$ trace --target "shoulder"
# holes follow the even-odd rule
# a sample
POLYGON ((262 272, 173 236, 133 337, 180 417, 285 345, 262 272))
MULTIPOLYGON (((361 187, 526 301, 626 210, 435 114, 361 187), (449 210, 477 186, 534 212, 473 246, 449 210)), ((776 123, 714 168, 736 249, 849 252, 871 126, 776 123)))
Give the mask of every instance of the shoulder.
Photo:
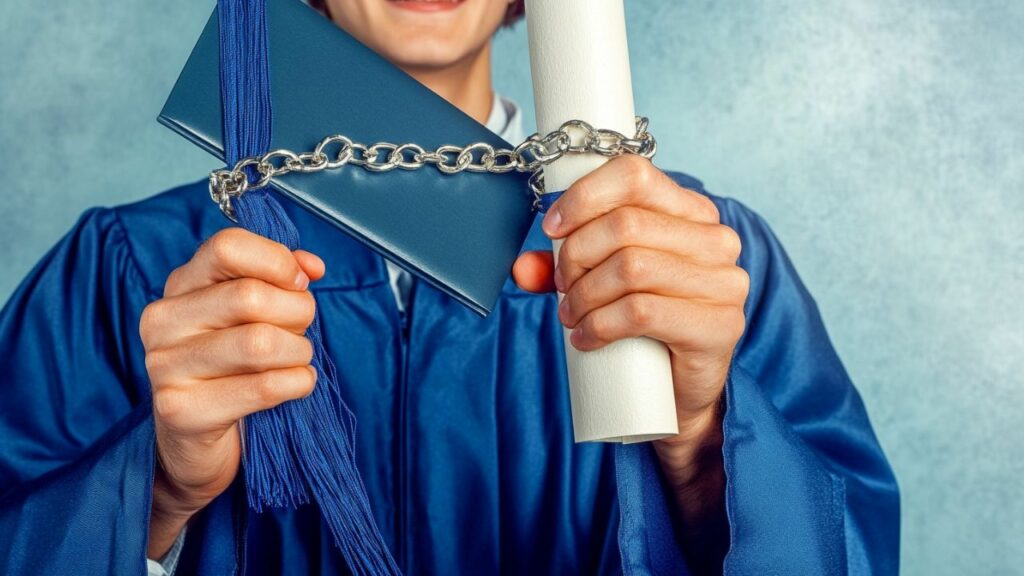
POLYGON ((139 271, 151 287, 161 286, 172 270, 188 260, 202 242, 230 223, 212 206, 208 193, 206 181, 182 185, 138 201, 105 209, 108 218, 112 218, 123 231, 124 242, 139 271))
POLYGON ((141 201, 114 207, 94 207, 83 212, 75 223, 36 263, 11 294, 4 310, 20 309, 22 315, 27 315, 32 302, 38 302, 40 318, 52 320, 59 311, 46 302, 57 292, 59 301, 72 300, 114 306, 118 301, 138 305, 159 295, 167 274, 186 260, 205 234, 220 225, 200 209, 201 201, 193 198, 204 189, 193 183, 141 201))
POLYGON ((58 283, 70 280, 92 284, 101 283, 109 290, 115 285, 131 285, 151 296, 172 268, 171 262, 182 262, 181 255, 193 251, 204 234, 220 225, 200 208, 204 186, 189 184, 137 202, 111 207, 93 207, 83 212, 72 227, 45 253, 19 285, 19 289, 33 289, 50 279, 58 283))
POLYGON ((121 222, 129 236, 138 241, 165 241, 171 239, 178 241, 185 239, 198 240, 219 229, 224 227, 224 217, 216 210, 211 210, 211 202, 206 182, 204 181, 185 184, 137 201, 116 206, 109 208, 121 222))
POLYGON ((703 194, 714 203, 719 212, 721 223, 731 228, 739 235, 742 245, 742 250, 738 264, 747 272, 751 280, 748 308, 781 291, 792 291, 802 299, 810 298, 784 248, 765 219, 755 211, 736 199, 717 195, 708 191, 703 182, 692 176, 678 172, 665 172, 681 186, 703 194))
MULTIPOLYGON (((162 287, 171 271, 188 261, 203 242, 221 230, 235 225, 220 212, 210 198, 207 181, 203 180, 183 185, 139 201, 104 209, 108 218, 114 218, 122 229, 125 244, 147 285, 154 287, 162 287)), ((302 247, 323 257, 332 273, 316 284, 318 289, 359 287, 370 281, 379 281, 375 257, 368 249, 332 225, 291 201, 282 201, 281 205, 288 217, 302 233, 302 247)))
POLYGON ((714 203, 719 212, 721 223, 733 228, 740 236, 745 246, 749 244, 763 246, 769 243, 778 243, 766 221, 755 211, 736 199, 729 197, 716 195, 708 190, 702 181, 690 175, 681 172, 667 171, 666 174, 672 178, 678 185, 697 192, 705 196, 714 203))

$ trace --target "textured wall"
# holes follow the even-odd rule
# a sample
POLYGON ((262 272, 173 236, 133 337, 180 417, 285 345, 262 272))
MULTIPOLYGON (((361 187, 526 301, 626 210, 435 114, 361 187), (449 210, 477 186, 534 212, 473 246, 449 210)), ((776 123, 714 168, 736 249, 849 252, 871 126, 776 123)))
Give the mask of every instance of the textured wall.
MULTIPOLYGON (((749 0, 725 1, 634 0, 628 4, 638 110, 651 117, 661 145, 658 163, 694 173, 716 192, 740 198, 765 214, 785 243, 824 312, 836 344, 863 394, 904 491, 903 568, 910 575, 1012 574, 1024 567, 1023 449, 1024 407, 1024 307, 1020 303, 1024 257, 1024 104, 1024 3, 1011 0, 853 0, 749 0)), ((214 162, 153 121, 213 2, 97 1, 46 3, 0 0, 0 159, 5 210, 0 211, 0 298, 5 297, 29 268, 87 206, 128 201, 204 175, 214 162)), ((501 34, 497 52, 498 89, 531 107, 524 29, 501 34)))

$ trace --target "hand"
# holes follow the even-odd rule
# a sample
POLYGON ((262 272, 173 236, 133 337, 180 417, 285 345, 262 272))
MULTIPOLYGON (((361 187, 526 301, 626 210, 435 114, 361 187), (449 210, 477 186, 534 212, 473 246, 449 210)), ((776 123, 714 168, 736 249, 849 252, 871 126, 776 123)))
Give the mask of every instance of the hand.
POLYGON ((164 297, 145 308, 140 323, 140 334, 146 353, 146 364, 152 387, 158 464, 155 478, 150 526, 149 557, 157 558, 165 554, 188 519, 228 487, 239 470, 241 448, 238 421, 247 415, 312 393, 317 374, 310 365, 313 349, 303 334, 314 318, 315 302, 307 288, 311 280, 318 280, 324 273, 324 263, 310 252, 290 251, 282 245, 236 227, 219 232, 201 246, 190 261, 172 273, 165 284, 164 297))
POLYGON ((742 247, 737 233, 720 223, 717 208, 706 196, 683 188, 643 158, 627 155, 611 160, 571 186, 547 213, 541 226, 552 239, 563 239, 553 271, 551 253, 525 252, 514 265, 513 276, 525 290, 543 291, 555 288, 564 295, 559 306, 559 319, 572 330, 570 341, 579 350, 590 351, 627 337, 646 336, 665 342, 670 353, 680 434, 654 443, 665 475, 675 490, 684 519, 704 518, 709 511, 705 504, 720 499, 707 497, 707 489, 720 493, 725 481, 721 466, 721 416, 718 410, 734 349, 745 327, 743 307, 749 289, 749 277, 736 263, 742 247))

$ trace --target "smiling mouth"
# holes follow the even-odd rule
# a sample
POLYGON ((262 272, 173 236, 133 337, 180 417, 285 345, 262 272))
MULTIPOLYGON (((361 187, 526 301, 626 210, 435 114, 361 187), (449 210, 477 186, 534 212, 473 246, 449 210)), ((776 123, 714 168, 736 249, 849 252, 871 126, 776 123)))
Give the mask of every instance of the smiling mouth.
POLYGON ((453 9, 464 3, 467 0, 387 0, 387 3, 396 7, 414 11, 427 12, 448 10, 453 9))

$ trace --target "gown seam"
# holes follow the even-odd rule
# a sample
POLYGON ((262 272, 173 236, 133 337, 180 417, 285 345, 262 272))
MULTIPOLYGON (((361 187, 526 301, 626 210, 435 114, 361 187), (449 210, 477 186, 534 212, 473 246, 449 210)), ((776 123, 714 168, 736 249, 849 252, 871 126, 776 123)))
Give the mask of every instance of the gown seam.
POLYGON ((136 257, 132 238, 122 218, 120 213, 116 208, 108 209, 113 218, 122 238, 127 254, 127 259, 130 263, 135 275, 138 277, 144 291, 148 295, 159 294, 153 287, 147 279, 140 266, 136 257))
POLYGON ((415 307, 414 300, 418 286, 413 285, 406 311, 398 311, 402 322, 400 326, 400 341, 402 357, 399 387, 399 447, 398 470, 399 498, 398 506, 399 544, 403 573, 409 574, 411 567, 412 544, 409 532, 410 525, 409 514, 411 499, 409 492, 410 486, 408 475, 411 468, 408 461, 409 451, 408 431, 409 426, 408 417, 408 383, 411 359, 412 333, 412 314, 415 307))
POLYGON ((389 283, 386 281, 372 281, 374 282, 349 286, 329 286, 319 287, 313 286, 309 289, 315 294, 317 293, 340 292, 348 292, 372 289, 389 283))

